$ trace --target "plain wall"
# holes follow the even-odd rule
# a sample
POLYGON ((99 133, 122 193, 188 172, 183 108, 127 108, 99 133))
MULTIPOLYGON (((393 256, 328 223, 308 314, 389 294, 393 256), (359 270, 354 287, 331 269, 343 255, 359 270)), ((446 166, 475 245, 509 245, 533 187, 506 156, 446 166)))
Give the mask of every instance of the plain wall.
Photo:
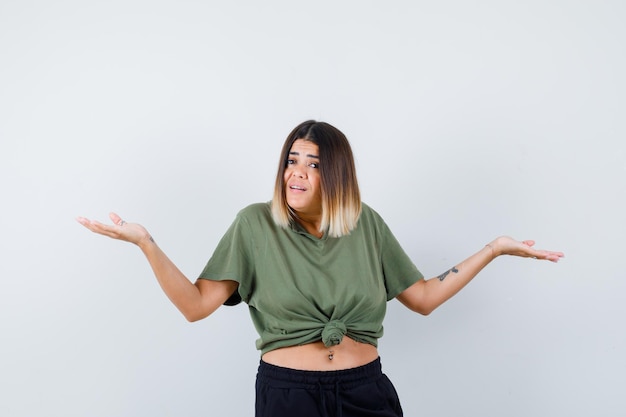
POLYGON ((463 291, 427 318, 412 313, 395 301, 390 302, 380 349, 384 369, 398 390, 407 416, 622 416, 626 411, 623 389, 626 385, 624 279, 626 160, 625 3, 618 1, 314 1, 108 1, 2 1, 0 12, 0 416, 252 416, 258 355, 246 306, 224 307, 204 321, 188 324, 163 295, 138 248, 92 234, 73 220, 78 215, 105 221, 110 210, 146 226, 181 270, 194 281, 239 208, 271 198, 281 143, 294 125, 311 118, 327 121, 342 130, 352 142, 364 201, 379 211, 425 276, 436 276, 501 234, 537 241, 537 247, 564 251, 567 257, 559 264, 503 257, 493 262, 463 291))

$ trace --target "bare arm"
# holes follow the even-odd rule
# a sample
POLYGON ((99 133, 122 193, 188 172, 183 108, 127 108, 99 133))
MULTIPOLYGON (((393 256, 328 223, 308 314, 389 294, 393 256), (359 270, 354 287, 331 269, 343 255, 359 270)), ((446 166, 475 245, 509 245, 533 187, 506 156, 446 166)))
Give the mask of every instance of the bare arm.
POLYGON ((236 289, 238 284, 234 281, 213 281, 200 279, 194 284, 183 274, 158 246, 154 240, 143 226, 133 223, 125 223, 117 214, 111 213, 110 217, 114 225, 107 225, 81 217, 77 218, 78 222, 93 232, 116 239, 122 240, 136 244, 142 251, 146 257, 156 277, 159 284, 167 296, 189 321, 195 321, 207 317, 223 304, 236 289))
POLYGON ((507 237, 499 237, 476 253, 437 277, 419 281, 398 295, 397 299, 410 309, 426 316, 457 293, 464 287, 489 263, 498 256, 505 255, 528 257, 556 262, 565 255, 560 252, 537 250, 532 247, 535 242, 530 240, 519 242, 507 237))

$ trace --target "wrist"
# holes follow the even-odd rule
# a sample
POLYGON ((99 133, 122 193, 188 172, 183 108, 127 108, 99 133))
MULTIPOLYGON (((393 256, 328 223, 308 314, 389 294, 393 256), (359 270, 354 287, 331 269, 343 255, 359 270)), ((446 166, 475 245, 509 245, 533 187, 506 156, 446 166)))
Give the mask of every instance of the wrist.
POLYGON ((140 248, 143 252, 144 251, 152 246, 156 245, 155 241, 149 233, 148 233, 143 237, 136 243, 140 248))
POLYGON ((499 254, 496 248, 495 247, 495 243, 493 242, 486 244, 485 247, 486 248, 490 251, 492 260, 499 256, 499 254))

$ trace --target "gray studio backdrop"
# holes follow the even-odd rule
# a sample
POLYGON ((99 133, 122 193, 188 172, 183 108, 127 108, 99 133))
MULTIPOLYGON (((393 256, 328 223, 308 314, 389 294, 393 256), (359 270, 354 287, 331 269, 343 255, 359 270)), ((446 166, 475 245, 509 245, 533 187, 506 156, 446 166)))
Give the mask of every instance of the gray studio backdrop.
POLYGON ((189 325, 161 292, 138 248, 91 234, 73 219, 80 215, 107 221, 109 210, 145 225, 170 257, 194 280, 238 210, 249 203, 270 200, 280 145, 292 127, 309 117, 329 122, 344 130, 354 146, 363 199, 381 213, 424 275, 436 276, 501 234, 537 241, 537 247, 564 251, 567 257, 558 264, 502 257, 489 266, 465 290, 427 318, 410 313, 396 301, 390 302, 380 349, 384 368, 398 389, 407 416, 625 416, 624 255, 626 162, 625 5, 620 1, 332 1, 215 2, 211 1, 1 1, 0 7, 0 415, 15 417, 52 416, 249 416, 253 414, 254 379, 259 357, 253 346, 256 338, 245 306, 222 308, 206 320, 189 325))

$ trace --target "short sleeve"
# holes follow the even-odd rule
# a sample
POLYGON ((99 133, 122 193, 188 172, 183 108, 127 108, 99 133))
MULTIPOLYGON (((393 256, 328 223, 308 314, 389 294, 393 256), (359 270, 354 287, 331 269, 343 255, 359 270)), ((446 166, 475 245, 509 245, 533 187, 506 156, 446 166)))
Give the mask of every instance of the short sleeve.
POLYGON ((406 253, 390 230, 387 225, 383 223, 383 227, 381 228, 382 236, 381 260, 387 295, 387 301, 394 298, 406 289, 418 281, 424 279, 423 275, 418 269, 406 253))
POLYGON ((239 285, 237 291, 223 304, 228 305, 238 305, 241 301, 248 302, 251 291, 254 274, 254 264, 250 248, 252 244, 252 238, 248 223, 240 212, 218 244, 207 264, 199 276, 200 279, 204 279, 217 281, 230 280, 236 281, 239 285))

